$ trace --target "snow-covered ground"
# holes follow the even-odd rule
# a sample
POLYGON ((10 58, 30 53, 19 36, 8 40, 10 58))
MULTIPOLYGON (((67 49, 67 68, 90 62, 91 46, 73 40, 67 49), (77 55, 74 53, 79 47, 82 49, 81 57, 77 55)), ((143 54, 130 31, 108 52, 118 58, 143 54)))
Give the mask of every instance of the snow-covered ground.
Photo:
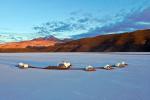
POLYGON ((0 100, 150 100, 150 53, 23 53, 1 53, 0 56, 0 100), (129 66, 125 68, 119 69, 109 70, 98 70, 95 72, 87 72, 80 70, 62 71, 58 70, 26 69, 18 69, 15 65, 19 62, 23 62, 31 64, 34 66, 45 67, 43 66, 54 65, 63 60, 71 61, 74 66, 72 67, 84 67, 89 64, 95 66, 103 66, 108 63, 109 64, 113 64, 120 61, 124 61, 128 62, 129 66))

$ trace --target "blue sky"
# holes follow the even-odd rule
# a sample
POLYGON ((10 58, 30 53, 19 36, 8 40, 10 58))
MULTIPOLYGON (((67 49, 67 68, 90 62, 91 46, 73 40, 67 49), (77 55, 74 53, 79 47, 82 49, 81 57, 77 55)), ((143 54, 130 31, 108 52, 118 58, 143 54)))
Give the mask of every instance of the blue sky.
POLYGON ((150 28, 150 22, 148 12, 150 12, 150 7, 149 9, 150 1, 148 0, 0 0, 0 32, 6 33, 7 34, 14 33, 27 34, 32 33, 39 31, 39 29, 38 28, 48 27, 46 23, 48 22, 52 25, 51 29, 46 29, 50 32, 46 33, 38 32, 42 35, 53 34, 57 36, 62 38, 65 37, 78 36, 78 37, 82 36, 86 36, 101 33, 109 33, 113 32, 130 31, 139 29, 143 29, 150 28), (38 27, 37 31, 34 30, 33 27, 38 27), (140 18, 134 18, 134 15, 139 16, 140 18), (121 24, 123 26, 118 29, 116 29, 117 26, 118 28, 121 24), (142 26, 138 26, 134 24, 142 24, 142 26), (135 23, 129 26, 127 26, 131 23, 135 23), (140 15, 143 14, 143 16, 140 15), (140 19, 142 17, 143 19, 140 19), (143 21, 144 18, 145 20, 143 21))

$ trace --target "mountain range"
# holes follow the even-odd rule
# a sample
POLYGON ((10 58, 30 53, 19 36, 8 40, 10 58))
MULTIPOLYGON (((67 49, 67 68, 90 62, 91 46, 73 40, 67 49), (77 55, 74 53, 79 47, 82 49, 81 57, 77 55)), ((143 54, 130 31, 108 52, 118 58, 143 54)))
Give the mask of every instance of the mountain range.
POLYGON ((63 42, 62 41, 52 36, 49 37, 39 38, 38 38, 31 40, 24 41, 18 42, 13 42, 0 44, 0 48, 11 49, 12 49, 19 48, 17 49, 21 48, 25 48, 34 47, 39 48, 44 47, 53 46, 57 43, 63 42))
POLYGON ((50 37, 40 38, 35 39, 28 41, 16 42, 10 43, 0 44, 0 52, 149 52, 150 50, 150 29, 145 29, 147 30, 140 30, 132 32, 121 33, 119 34, 115 34, 101 35, 93 37, 88 38, 84 38, 76 40, 61 40, 51 36, 50 37))

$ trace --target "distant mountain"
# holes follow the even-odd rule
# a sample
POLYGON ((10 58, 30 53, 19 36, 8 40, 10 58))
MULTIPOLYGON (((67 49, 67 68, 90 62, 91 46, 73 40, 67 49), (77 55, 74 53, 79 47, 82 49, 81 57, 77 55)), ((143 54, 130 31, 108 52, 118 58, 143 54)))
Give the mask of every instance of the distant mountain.
POLYGON ((31 40, 24 41, 18 42, 13 42, 0 44, 0 48, 3 49, 8 48, 6 49, 10 49, 11 47, 11 49, 16 48, 40 48, 44 47, 44 48, 49 46, 53 46, 57 43, 61 43, 64 41, 57 39, 57 38, 53 36, 49 36, 49 37, 38 38, 31 40))
POLYGON ((150 29, 146 29, 148 30, 142 30, 131 32, 119 34, 114 34, 102 35, 94 37, 89 38, 85 38, 77 40, 73 40, 65 41, 65 42, 61 40, 50 42, 53 40, 45 39, 46 38, 40 39, 36 39, 29 41, 24 41, 28 44, 31 44, 23 48, 18 47, 16 46, 22 44, 22 42, 17 43, 15 48, 3 48, 4 46, 8 47, 6 45, 0 46, 0 52, 150 52, 150 29), (42 42, 40 45, 37 41, 41 41, 42 42), (34 41, 36 41, 35 44, 33 47, 34 41), (44 43, 43 42, 43 41, 48 41, 44 43), (36 44, 37 43, 39 44, 36 44))
POLYGON ((41 37, 41 35, 40 34, 32 33, 6 33, 0 32, 0 43, 4 43, 13 42, 17 42, 31 40, 35 38, 41 37))
POLYGON ((35 40, 43 40, 56 41, 61 41, 61 40, 51 35, 49 36, 43 37, 32 39, 35 40))
POLYGON ((87 38, 76 40, 62 44, 57 45, 53 47, 49 47, 49 50, 47 51, 64 52, 147 52, 149 51, 150 53, 150 29, 146 29, 148 30, 141 30, 133 32, 118 34, 116 34, 102 35, 90 38, 87 38))

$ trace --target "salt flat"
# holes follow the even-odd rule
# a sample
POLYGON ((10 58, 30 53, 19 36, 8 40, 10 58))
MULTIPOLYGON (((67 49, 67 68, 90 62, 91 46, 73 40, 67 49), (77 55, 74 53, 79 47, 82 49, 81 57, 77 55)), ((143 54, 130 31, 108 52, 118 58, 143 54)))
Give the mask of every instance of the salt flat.
POLYGON ((150 98, 150 66, 150 53, 0 53, 0 100, 149 100, 150 98), (34 66, 41 67, 52 65, 56 65, 63 60, 67 60, 71 62, 75 68, 78 67, 84 67, 88 65, 99 66, 103 66, 106 64, 113 64, 120 61, 125 61, 130 65, 125 68, 119 69, 115 69, 110 71, 106 70, 98 70, 95 72, 87 72, 80 70, 63 71, 57 70, 51 70, 29 69, 18 69, 15 65, 20 62, 28 63, 34 66))

